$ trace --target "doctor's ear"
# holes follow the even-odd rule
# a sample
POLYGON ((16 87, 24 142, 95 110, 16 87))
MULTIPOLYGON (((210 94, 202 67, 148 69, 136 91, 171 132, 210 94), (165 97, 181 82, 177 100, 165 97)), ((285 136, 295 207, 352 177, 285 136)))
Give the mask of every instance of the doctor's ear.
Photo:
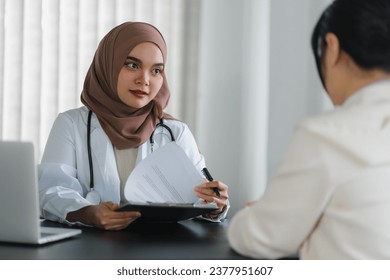
POLYGON ((325 57, 327 65, 331 66, 335 65, 339 61, 340 57, 341 50, 340 49, 339 39, 337 37, 334 33, 327 33, 325 37, 326 46, 325 51, 325 57))

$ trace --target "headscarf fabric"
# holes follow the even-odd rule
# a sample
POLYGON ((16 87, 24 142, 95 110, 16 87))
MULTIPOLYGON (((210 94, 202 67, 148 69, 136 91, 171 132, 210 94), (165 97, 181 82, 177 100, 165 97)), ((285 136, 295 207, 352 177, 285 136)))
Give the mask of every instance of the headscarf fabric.
POLYGON ((134 108, 127 105, 120 100, 117 93, 117 85, 119 73, 125 62, 128 55, 134 47, 143 42, 150 42, 155 44, 162 52, 164 65, 167 58, 167 51, 165 41, 160 32, 153 26, 149 24, 140 22, 126 22, 114 28, 101 40, 85 79, 83 89, 81 95, 81 101, 85 106, 95 113, 103 129, 108 136, 110 140, 117 149, 135 148, 141 145, 147 141, 154 129, 160 118, 173 118, 169 115, 164 113, 163 110, 167 105, 170 97, 170 93, 164 72, 162 73, 163 77, 163 83, 155 98, 145 106, 141 108, 134 108))

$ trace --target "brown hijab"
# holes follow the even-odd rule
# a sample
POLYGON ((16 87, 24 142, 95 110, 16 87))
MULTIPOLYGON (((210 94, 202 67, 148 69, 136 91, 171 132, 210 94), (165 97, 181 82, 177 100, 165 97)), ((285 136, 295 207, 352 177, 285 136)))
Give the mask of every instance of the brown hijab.
POLYGON ((162 111, 167 106, 170 94, 165 75, 163 74, 163 84, 156 96, 150 103, 139 109, 131 107, 123 103, 119 98, 117 92, 117 83, 119 73, 124 64, 129 53, 134 47, 143 42, 151 42, 157 45, 162 52, 164 63, 166 62, 167 56, 166 44, 162 35, 155 27, 147 23, 135 22, 126 22, 114 28, 101 40, 85 79, 83 90, 81 94, 81 100, 84 105, 96 114, 99 121, 102 127, 115 147, 119 149, 134 148, 139 146, 148 140, 160 118, 173 118, 162 111))

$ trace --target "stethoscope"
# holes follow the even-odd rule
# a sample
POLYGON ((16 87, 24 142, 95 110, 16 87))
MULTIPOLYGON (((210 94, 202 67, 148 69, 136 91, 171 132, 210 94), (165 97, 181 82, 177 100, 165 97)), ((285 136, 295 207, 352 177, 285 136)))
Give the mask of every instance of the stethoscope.
MULTIPOLYGON (((94 189, 94 181, 93 164, 91 152, 91 142, 90 144, 91 138, 91 122, 92 112, 90 109, 88 114, 87 131, 87 147, 88 157, 90 176, 90 181, 89 188, 90 190, 86 196, 86 199, 93 204, 99 204, 101 200, 100 195, 94 189)), ((171 140, 171 141, 175 142, 175 138, 171 129, 171 128, 164 123, 162 118, 160 118, 160 122, 158 123, 150 136, 149 140, 151 145, 151 152, 155 151, 154 150, 154 134, 157 128, 160 127, 167 130, 169 133, 171 140)))

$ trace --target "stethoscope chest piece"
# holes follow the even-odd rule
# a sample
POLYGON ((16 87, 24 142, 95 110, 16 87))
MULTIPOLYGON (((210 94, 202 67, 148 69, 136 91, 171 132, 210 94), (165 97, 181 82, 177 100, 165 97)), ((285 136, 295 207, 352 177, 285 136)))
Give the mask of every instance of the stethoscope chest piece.
POLYGON ((95 205, 100 204, 101 201, 100 196, 96 191, 92 189, 86 196, 86 201, 87 199, 90 203, 95 205))

